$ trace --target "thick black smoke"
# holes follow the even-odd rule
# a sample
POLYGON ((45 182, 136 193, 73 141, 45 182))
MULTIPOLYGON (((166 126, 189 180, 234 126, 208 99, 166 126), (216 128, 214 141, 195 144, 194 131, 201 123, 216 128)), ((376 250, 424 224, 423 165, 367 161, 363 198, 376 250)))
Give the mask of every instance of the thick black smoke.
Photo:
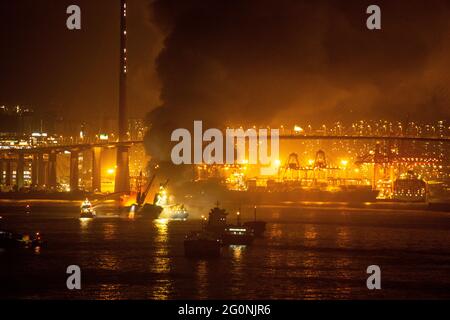
POLYGON ((163 0, 151 2, 152 17, 165 37, 164 47, 157 60, 157 70, 162 86, 161 97, 162 105, 147 116, 152 127, 147 138, 149 153, 155 157, 166 161, 170 156, 170 134, 174 128, 184 127, 191 128, 193 120, 203 120, 207 126, 272 125, 300 123, 316 124, 333 121, 346 121, 363 118, 407 120, 447 119, 449 115, 449 78, 447 73, 450 68, 450 3, 445 0, 417 1, 376 1, 382 10, 382 31, 369 31, 366 27, 366 8, 373 2, 363 1, 239 0, 163 0))

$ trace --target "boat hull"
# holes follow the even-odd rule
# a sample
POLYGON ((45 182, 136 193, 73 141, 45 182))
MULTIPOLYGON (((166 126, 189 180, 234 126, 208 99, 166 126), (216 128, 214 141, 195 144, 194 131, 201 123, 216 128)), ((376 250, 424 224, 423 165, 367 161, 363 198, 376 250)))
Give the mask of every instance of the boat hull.
POLYGON ((254 239, 254 235, 238 235, 226 233, 222 235, 222 243, 225 245, 251 245, 254 239))
POLYGON ((186 213, 180 213, 178 214, 174 214, 170 216, 170 219, 173 220, 187 220, 187 219, 189 215, 186 213))
POLYGON ((96 216, 94 212, 83 212, 81 213, 80 214, 80 218, 81 218, 85 219, 83 218, 90 219, 95 218, 95 216, 96 216))
POLYGON ((219 241, 211 240, 185 240, 184 243, 185 256, 192 258, 214 258, 220 256, 220 250, 221 246, 219 241))
POLYGON ((137 217, 151 219, 158 219, 163 210, 163 208, 159 206, 151 204, 145 204, 145 205, 137 209, 137 217))

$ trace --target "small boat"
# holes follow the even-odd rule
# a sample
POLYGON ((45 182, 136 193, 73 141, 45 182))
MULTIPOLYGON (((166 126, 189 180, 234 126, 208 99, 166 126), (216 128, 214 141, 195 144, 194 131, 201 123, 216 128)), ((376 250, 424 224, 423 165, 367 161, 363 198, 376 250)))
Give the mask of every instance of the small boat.
POLYGON ((167 207, 164 208, 162 216, 167 218, 171 220, 181 220, 185 221, 188 218, 189 214, 184 205, 182 204, 180 205, 176 204, 178 205, 174 205, 167 207))
POLYGON ((81 210, 80 214, 80 218, 94 218, 96 215, 95 210, 94 210, 92 205, 88 199, 86 199, 82 204, 80 210, 81 210))
POLYGON ((40 233, 36 233, 33 237, 27 234, 19 234, 7 231, 0 230, 0 248, 4 249, 17 248, 31 248, 42 247, 45 243, 41 237, 40 233))
POLYGON ((159 191, 155 195, 153 203, 157 206, 163 208, 161 214, 158 218, 162 218, 172 220, 186 220, 189 216, 188 212, 183 204, 170 203, 170 197, 168 193, 166 188, 168 183, 168 179, 165 183, 160 184, 159 191))
POLYGON ((195 231, 197 232, 192 232, 188 235, 186 237, 184 241, 184 249, 186 257, 207 258, 219 257, 220 253, 221 243, 219 238, 213 234, 208 232, 202 231, 195 231))

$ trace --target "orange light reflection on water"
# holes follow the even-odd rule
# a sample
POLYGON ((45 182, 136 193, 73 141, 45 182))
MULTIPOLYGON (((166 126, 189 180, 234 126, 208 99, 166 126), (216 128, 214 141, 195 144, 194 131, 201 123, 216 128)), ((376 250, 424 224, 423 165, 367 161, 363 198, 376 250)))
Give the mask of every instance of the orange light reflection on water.
POLYGON ((172 288, 172 282, 170 279, 169 274, 171 270, 171 261, 168 244, 169 240, 169 232, 168 234, 169 223, 169 219, 157 219, 153 221, 156 233, 153 239, 155 248, 159 248, 155 252, 152 261, 150 261, 150 272, 158 274, 158 281, 152 289, 150 296, 151 299, 165 300, 169 299, 172 288))
POLYGON ((81 235, 84 236, 86 236, 88 233, 89 228, 92 220, 94 219, 90 218, 79 218, 80 224, 81 235))
POLYGON ((209 284, 208 278, 209 270, 208 261, 204 260, 199 260, 196 265, 196 269, 195 273, 197 277, 197 286, 196 286, 198 293, 198 298, 201 299, 207 299, 208 297, 208 282, 209 284))
POLYGON ((236 245, 229 246, 229 251, 232 256, 232 262, 230 268, 231 282, 237 284, 231 287, 231 296, 238 296, 243 293, 244 290, 247 290, 246 285, 246 279, 244 271, 245 263, 245 252, 247 248, 246 246, 236 245))

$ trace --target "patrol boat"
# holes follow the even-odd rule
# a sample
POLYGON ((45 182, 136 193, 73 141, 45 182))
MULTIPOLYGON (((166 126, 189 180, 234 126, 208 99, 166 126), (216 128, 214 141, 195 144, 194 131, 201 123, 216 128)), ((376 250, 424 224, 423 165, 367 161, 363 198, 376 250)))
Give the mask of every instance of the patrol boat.
POLYGON ((90 201, 86 198, 86 199, 82 204, 80 208, 80 218, 94 218, 96 215, 95 211, 90 201))

